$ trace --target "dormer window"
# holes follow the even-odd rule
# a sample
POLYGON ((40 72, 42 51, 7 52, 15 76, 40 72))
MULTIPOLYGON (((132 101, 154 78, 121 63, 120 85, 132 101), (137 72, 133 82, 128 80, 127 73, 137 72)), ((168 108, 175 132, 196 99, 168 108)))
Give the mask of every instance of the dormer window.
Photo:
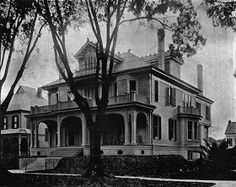
POLYGON ((92 57, 87 57, 85 61, 85 69, 91 69, 95 67, 95 65, 96 59, 92 57))

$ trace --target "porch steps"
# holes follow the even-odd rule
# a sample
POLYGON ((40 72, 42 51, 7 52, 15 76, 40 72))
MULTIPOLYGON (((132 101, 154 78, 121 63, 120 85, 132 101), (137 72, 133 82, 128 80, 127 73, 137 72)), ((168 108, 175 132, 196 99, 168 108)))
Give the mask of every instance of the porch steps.
POLYGON ((37 158, 36 160, 28 165, 27 164, 26 170, 32 171, 39 170, 45 170, 45 161, 46 163, 45 158, 37 158))
POLYGON ((83 148, 79 147, 59 147, 61 148, 56 148, 56 150, 52 152, 51 151, 50 157, 71 157, 79 153, 83 152, 83 148))

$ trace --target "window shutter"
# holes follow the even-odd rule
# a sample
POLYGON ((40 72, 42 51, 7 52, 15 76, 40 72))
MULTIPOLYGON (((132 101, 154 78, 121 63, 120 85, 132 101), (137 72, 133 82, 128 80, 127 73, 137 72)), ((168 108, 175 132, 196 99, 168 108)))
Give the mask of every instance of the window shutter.
POLYGON ((166 106, 169 106, 170 104, 170 87, 167 87, 166 90, 166 106))
POLYGON ((154 97, 155 102, 158 102, 159 98, 158 97, 158 81, 155 81, 155 86, 154 84, 155 89, 154 87, 155 95, 154 94, 155 99, 154 97))
POLYGON ((159 139, 161 139, 161 117, 159 115, 158 119, 159 129, 158 128, 159 132, 158 130, 159 134, 159 139))
POLYGON ((173 106, 176 106, 176 88, 174 88, 172 89, 173 101, 173 106))

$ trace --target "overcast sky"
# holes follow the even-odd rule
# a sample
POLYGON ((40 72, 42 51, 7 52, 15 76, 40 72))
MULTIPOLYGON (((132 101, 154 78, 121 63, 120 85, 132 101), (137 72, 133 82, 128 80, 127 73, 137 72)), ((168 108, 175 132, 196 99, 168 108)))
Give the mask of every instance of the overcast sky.
MULTIPOLYGON (((235 102, 235 79, 233 75, 235 67, 235 49, 234 45, 235 41, 234 33, 230 29, 226 30, 219 28, 213 28, 212 25, 211 20, 207 18, 205 11, 201 9, 199 15, 203 28, 203 34, 207 41, 206 46, 191 58, 186 58, 183 66, 182 67, 182 79, 196 86, 197 81, 196 76, 196 64, 203 64, 204 88, 204 95, 215 101, 212 107, 212 123, 214 131, 210 134, 217 138, 223 138, 225 129, 228 122, 228 120, 236 121, 234 114, 235 102)), ((19 84, 36 88, 44 85, 58 78, 58 73, 55 66, 50 31, 44 30, 43 35, 40 39, 38 46, 40 50, 32 55, 22 78, 19 84)), ((118 40, 116 52, 125 52, 131 49, 131 52, 138 56, 142 56, 157 53, 157 35, 154 31, 136 24, 128 24, 121 27, 118 40)), ((73 61, 73 56, 86 41, 88 37, 89 39, 95 41, 91 30, 88 26, 76 31, 73 30, 68 33, 67 40, 69 55, 73 61)), ((165 45, 167 50, 170 41, 170 33, 166 33, 165 45)), ((16 66, 11 67, 11 75, 15 75, 16 70, 16 66)), ((15 57, 15 60, 20 62, 19 57, 15 57)), ((8 88, 9 84, 4 87, 8 88)))

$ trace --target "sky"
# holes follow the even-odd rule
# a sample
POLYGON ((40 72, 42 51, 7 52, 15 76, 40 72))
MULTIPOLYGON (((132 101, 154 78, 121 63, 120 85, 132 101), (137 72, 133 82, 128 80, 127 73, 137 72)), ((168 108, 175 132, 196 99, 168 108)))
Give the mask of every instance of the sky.
MULTIPOLYGON (((182 66, 181 78, 185 81, 197 87, 197 81, 196 68, 197 64, 203 64, 203 94, 214 101, 212 108, 212 127, 210 131, 210 135, 217 139, 224 138, 224 132, 228 122, 227 120, 236 121, 235 117, 235 81, 236 81, 233 75, 235 68, 235 34, 230 29, 226 30, 221 28, 213 28, 211 21, 206 15, 204 8, 199 8, 199 18, 202 25, 202 31, 203 35, 207 40, 206 46, 199 50, 197 54, 189 58, 185 58, 185 62, 182 66)), ((58 72, 54 63, 53 46, 50 33, 48 30, 44 30, 38 44, 39 51, 34 53, 30 58, 23 76, 18 85, 23 85, 36 88, 58 79, 58 72)), ((123 25, 120 29, 116 52, 126 52, 131 48, 131 52, 138 56, 142 56, 157 53, 157 36, 156 32, 147 28, 134 23, 123 25)), ((86 41, 88 37, 91 41, 95 41, 91 28, 85 26, 79 30, 76 31, 72 29, 68 32, 67 39, 67 46, 70 60, 75 62, 73 56, 86 41)), ((17 63, 13 66, 11 66, 9 80, 5 87, 5 93, 14 77, 21 58, 18 56, 14 59, 17 63)), ((171 41, 170 37, 170 33, 166 32, 165 47, 167 49, 168 45, 171 41)))

